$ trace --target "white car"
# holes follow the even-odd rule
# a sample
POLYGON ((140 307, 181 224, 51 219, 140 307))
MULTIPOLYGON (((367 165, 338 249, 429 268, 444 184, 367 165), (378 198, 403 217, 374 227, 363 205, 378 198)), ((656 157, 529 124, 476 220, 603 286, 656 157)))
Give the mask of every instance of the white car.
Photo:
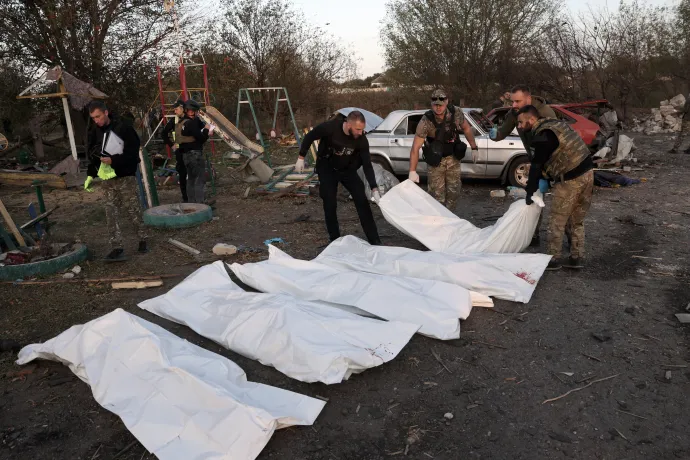
MULTIPOLYGON (((472 128, 479 151, 478 163, 473 163, 469 144, 466 156, 462 161, 462 176, 470 178, 483 178, 498 179, 511 185, 521 187, 526 187, 530 162, 519 136, 512 135, 501 141, 496 142, 489 139, 489 131, 493 125, 483 114, 481 109, 463 108, 465 115, 472 128)), ((337 111, 346 115, 353 110, 361 110, 367 120, 367 127, 373 127, 367 134, 372 160, 396 175, 407 176, 409 169, 409 156, 415 135, 415 130, 421 118, 428 110, 401 110, 392 112, 384 119, 361 109, 350 108, 337 111)), ((420 153, 420 160, 417 170, 420 176, 426 176, 427 166, 420 153)), ((463 134, 460 138, 467 144, 463 134)))

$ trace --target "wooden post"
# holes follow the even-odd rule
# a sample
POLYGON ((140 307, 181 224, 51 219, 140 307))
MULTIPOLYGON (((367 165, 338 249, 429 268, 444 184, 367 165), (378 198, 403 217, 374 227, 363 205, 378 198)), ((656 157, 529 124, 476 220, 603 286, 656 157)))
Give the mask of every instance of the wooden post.
POLYGON ((9 214, 1 199, 0 202, 0 213, 4 219, 11 232, 14 234, 15 238, 19 244, 19 245, 23 247, 27 245, 19 230, 9 214))
POLYGON ((139 153, 140 161, 139 166, 140 168, 142 181, 145 189, 146 200, 148 203, 148 207, 150 208, 154 206, 151 191, 149 182, 149 178, 147 166, 143 152, 143 150, 140 146, 139 153))
POLYGON ((44 151, 41 133, 40 127, 40 123, 38 119, 34 117, 30 120, 29 124, 29 128, 31 132, 33 139, 34 147, 34 151, 36 158, 40 160, 44 158, 44 151))
MULTIPOLYGON (((68 133, 72 155, 74 160, 78 160, 74 134, 67 96, 62 96, 62 101, 68 133)), ((59 81, 59 91, 65 93, 66 93, 66 89, 61 79, 59 81)))

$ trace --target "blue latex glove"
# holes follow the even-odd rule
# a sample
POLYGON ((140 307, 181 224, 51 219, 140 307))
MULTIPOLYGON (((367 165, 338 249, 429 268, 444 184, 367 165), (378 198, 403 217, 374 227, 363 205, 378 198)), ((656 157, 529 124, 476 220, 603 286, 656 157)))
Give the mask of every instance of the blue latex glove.
POLYGON ((550 182, 544 179, 540 179, 539 182, 539 190, 542 194, 546 194, 550 187, 550 182))
POLYGON ((491 140, 495 140, 497 136, 497 132, 498 130, 497 126, 493 126, 490 131, 489 134, 489 136, 491 140))

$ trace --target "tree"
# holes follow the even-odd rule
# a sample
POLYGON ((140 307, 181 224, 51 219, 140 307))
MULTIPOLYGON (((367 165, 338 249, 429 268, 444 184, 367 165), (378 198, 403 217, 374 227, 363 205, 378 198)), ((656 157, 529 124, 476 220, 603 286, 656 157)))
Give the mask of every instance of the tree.
POLYGON ((390 0, 387 5, 387 15, 382 27, 381 36, 387 65, 393 74, 404 81, 420 84, 442 85, 459 90, 462 96, 479 101, 494 97, 496 91, 493 82, 505 87, 515 82, 515 69, 526 60, 525 52, 534 42, 539 40, 550 18, 554 15, 556 3, 551 0, 508 0, 501 2, 489 0, 421 0, 414 2, 403 0, 390 0))
MULTIPOLYGON (((328 106, 328 92, 336 83, 352 77, 357 69, 352 54, 317 28, 309 26, 300 12, 294 10, 286 0, 223 0, 225 11, 221 34, 223 41, 220 51, 241 61, 242 65, 249 69, 252 87, 287 87, 296 110, 326 111, 328 106)), ((274 101, 268 100, 263 104, 257 104, 267 118, 274 109, 274 101)))
POLYGON ((127 94, 128 89, 136 85, 135 79, 147 76, 146 68, 151 64, 143 62, 143 56, 166 44, 165 40, 172 29, 170 16, 164 12, 160 0, 16 0, 4 0, 0 5, 0 56, 4 56, 13 62, 39 69, 44 69, 59 65, 78 78, 90 82, 110 95, 131 102, 140 100, 141 94, 127 94))

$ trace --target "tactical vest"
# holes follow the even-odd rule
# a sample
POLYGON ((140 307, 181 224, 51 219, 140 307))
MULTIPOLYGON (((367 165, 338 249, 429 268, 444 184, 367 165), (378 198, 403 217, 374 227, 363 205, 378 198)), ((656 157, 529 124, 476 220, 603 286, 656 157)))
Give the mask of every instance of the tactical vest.
POLYGON ((558 137, 559 145, 544 166, 544 173, 550 179, 563 181, 564 175, 579 166, 590 154, 588 147, 578 134, 566 123, 556 119, 540 119, 535 124, 532 130, 535 136, 546 129, 551 130, 558 137))
POLYGON ((427 136, 426 140, 429 146, 432 146, 434 143, 441 144, 442 154, 443 157, 449 156, 454 153, 454 145, 457 140, 457 126, 455 122, 455 107, 449 105, 447 109, 451 115, 450 121, 446 120, 445 113, 443 122, 437 122, 435 113, 431 110, 427 111, 424 116, 435 126, 435 136, 433 137, 427 136))
POLYGON ((182 130, 185 124, 190 119, 186 118, 182 118, 175 126, 175 143, 179 144, 196 142, 196 139, 192 136, 182 136, 182 130))

